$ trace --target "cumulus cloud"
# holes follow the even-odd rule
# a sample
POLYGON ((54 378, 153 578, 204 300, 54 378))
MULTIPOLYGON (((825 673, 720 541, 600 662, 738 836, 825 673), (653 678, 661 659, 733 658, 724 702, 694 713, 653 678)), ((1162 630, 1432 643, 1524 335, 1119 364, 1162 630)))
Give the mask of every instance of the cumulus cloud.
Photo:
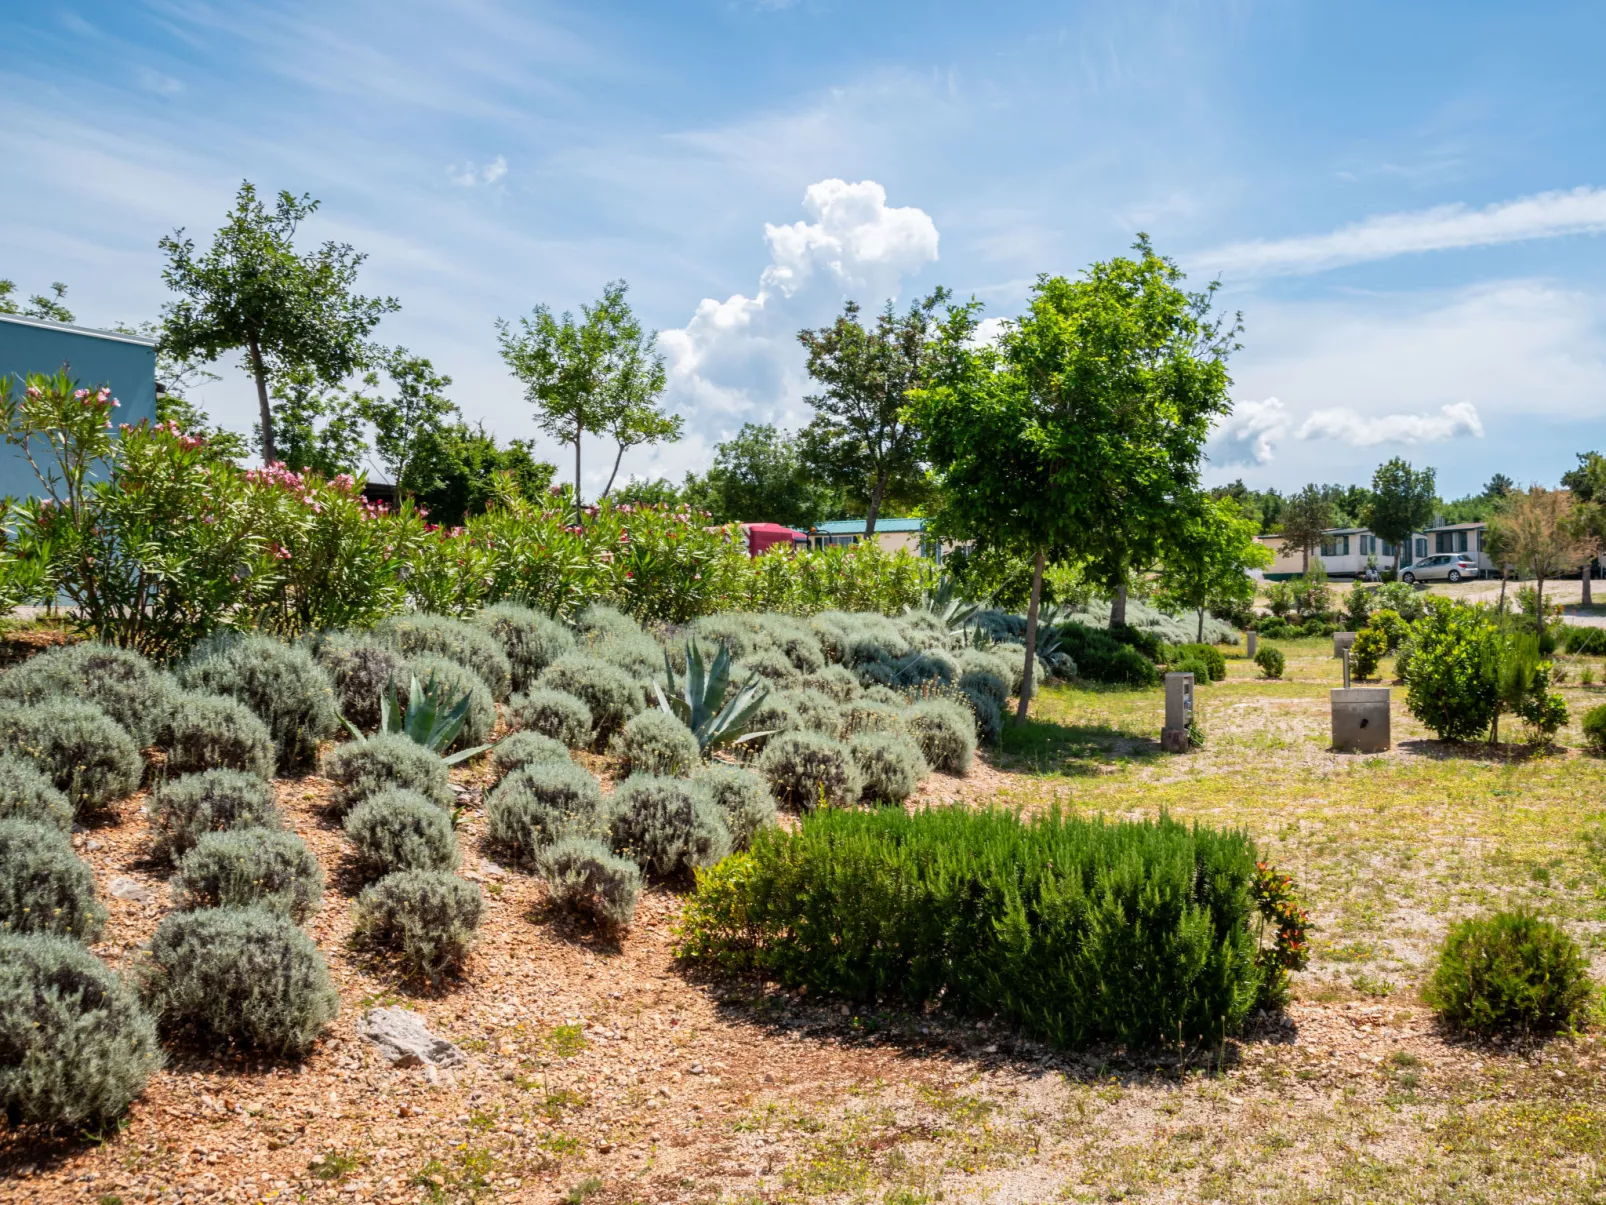
POLYGON ((462 187, 470 187, 495 184, 507 175, 508 165, 504 156, 498 155, 492 161, 477 168, 473 161, 467 161, 461 166, 454 164, 447 167, 446 171, 452 183, 462 187))
POLYGON ((1285 437, 1288 429, 1287 407, 1275 396, 1263 400, 1237 402, 1231 415, 1218 426, 1212 458, 1227 464, 1268 464, 1273 460, 1276 442, 1285 437))
POLYGON ((1388 443, 1412 444, 1444 441, 1459 437, 1483 438, 1484 428, 1475 406, 1468 401, 1443 405, 1438 413, 1365 415, 1347 407, 1314 411, 1301 425, 1298 432, 1299 439, 1333 439, 1358 447, 1370 447, 1388 443))

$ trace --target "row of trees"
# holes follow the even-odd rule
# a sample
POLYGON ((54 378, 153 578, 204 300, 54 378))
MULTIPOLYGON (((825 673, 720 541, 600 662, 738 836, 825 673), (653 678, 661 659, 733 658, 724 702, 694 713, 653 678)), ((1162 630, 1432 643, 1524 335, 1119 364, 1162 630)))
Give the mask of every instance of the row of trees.
MULTIPOLYGON (((1259 491, 1248 488, 1241 479, 1213 489, 1214 495, 1234 497, 1244 512, 1257 520, 1261 534, 1285 534, 1288 522, 1303 520, 1308 530, 1312 513, 1326 520, 1324 527, 1367 527, 1367 516, 1376 502, 1376 486, 1309 483, 1301 489, 1286 494, 1274 488, 1259 491)), ((1487 521, 1501 500, 1516 488, 1512 478, 1497 472, 1479 493, 1448 501, 1437 497, 1432 499, 1431 514, 1452 523, 1487 521)))

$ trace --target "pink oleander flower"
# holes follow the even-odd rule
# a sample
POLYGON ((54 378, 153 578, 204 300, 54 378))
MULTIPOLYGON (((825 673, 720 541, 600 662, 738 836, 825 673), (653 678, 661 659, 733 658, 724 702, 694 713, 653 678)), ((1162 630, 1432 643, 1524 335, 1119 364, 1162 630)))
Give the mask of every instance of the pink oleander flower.
POLYGON ((42 392, 38 387, 29 385, 26 389, 26 395, 29 399, 36 400, 42 396, 42 392))
POLYGON ((74 396, 75 400, 83 401, 88 395, 88 390, 80 388, 74 392, 74 396))

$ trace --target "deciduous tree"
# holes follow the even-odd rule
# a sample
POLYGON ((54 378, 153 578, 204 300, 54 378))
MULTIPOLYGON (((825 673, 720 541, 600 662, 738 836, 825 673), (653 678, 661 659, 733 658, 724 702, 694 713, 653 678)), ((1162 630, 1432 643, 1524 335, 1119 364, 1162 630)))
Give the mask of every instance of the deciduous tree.
POLYGON ((1434 470, 1430 467, 1419 471, 1397 456, 1378 468, 1373 477, 1373 496, 1365 511, 1364 524, 1374 534, 1396 546, 1395 569, 1399 567, 1402 553, 1406 548, 1412 533, 1423 527, 1431 520, 1436 496, 1434 470))
POLYGON ((796 438, 769 425, 744 424, 738 434, 717 446, 713 465, 703 475, 689 474, 682 491, 687 502, 708 511, 716 522, 773 522, 804 530, 829 517, 841 500, 836 493, 816 479, 804 464, 796 438))
POLYGON ((1319 546, 1324 532, 1334 525, 1334 509, 1331 500, 1320 486, 1309 484, 1286 500, 1281 513, 1281 532, 1284 537, 1286 547, 1298 548, 1303 555, 1302 572, 1308 572, 1310 567, 1309 553, 1312 546, 1319 546))
POLYGON ((1256 539, 1258 524, 1253 517, 1246 516, 1231 498, 1216 499, 1199 495, 1186 510, 1186 519, 1175 527, 1162 556, 1161 603, 1198 612, 1198 641, 1203 642, 1203 621, 1206 609, 1226 605, 1246 605, 1254 600, 1257 585, 1248 572, 1269 566, 1274 558, 1271 550, 1256 539))
POLYGON ((1544 582, 1581 565, 1594 554, 1587 530, 1582 530, 1575 514, 1572 493, 1567 490, 1548 490, 1536 484, 1525 491, 1515 491, 1506 497, 1491 526, 1502 555, 1535 578, 1538 634, 1542 639, 1544 632, 1544 582))

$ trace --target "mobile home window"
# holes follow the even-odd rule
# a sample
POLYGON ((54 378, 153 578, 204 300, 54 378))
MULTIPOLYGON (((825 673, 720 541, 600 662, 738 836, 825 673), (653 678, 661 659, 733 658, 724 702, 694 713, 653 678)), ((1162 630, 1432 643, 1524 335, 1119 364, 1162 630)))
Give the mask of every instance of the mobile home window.
POLYGON ((1485 529, 1480 527, 1477 531, 1477 550, 1482 553, 1485 549, 1485 529))
POLYGON ((1464 529, 1454 533, 1456 538, 1456 546, 1454 550, 1458 552, 1463 552, 1468 551, 1468 532, 1464 529))
POLYGON ((1427 556, 1427 541, 1425 537, 1415 539, 1415 558, 1421 558, 1427 556))

